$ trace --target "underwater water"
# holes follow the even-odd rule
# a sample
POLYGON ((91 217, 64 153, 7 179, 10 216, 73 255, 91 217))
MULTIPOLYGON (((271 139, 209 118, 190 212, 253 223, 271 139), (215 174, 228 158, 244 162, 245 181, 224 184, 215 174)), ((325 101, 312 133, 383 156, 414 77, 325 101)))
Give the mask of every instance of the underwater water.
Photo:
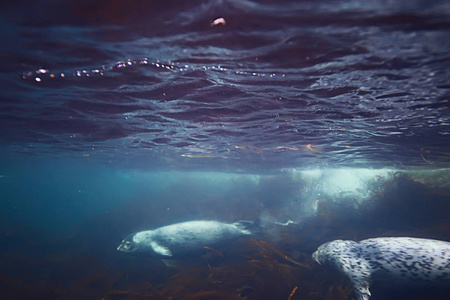
MULTIPOLYGON (((69 0, 65 1, 7 1, 0 4, 1 39, 0 165, 0 298, 10 299, 355 299, 351 282, 341 273, 316 263, 311 256, 320 244, 337 239, 359 240, 384 236, 410 236, 450 241, 450 78, 450 4, 446 1, 314 1, 180 0, 146 1, 69 0), (159 258, 120 254, 116 247, 131 233, 191 220, 215 220, 226 223, 259 220, 262 228, 257 234, 236 239, 216 247, 206 246, 196 257, 167 264, 159 258)), ((371 299, 447 299, 447 287, 387 287, 374 282, 371 299)))

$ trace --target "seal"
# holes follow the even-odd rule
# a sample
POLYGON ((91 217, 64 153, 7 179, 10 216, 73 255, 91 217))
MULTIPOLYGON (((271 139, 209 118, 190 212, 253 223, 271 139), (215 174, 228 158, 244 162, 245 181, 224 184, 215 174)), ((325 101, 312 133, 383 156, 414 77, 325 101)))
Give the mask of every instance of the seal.
POLYGON ((197 255, 203 251, 206 247, 213 247, 252 233, 249 229, 257 223, 255 222, 245 221, 241 221, 230 224, 213 221, 209 221, 197 220, 173 224, 152 230, 143 231, 132 234, 122 241, 117 250, 120 252, 137 254, 141 253, 157 257, 168 259, 174 259, 197 255))
POLYGON ((369 287, 373 281, 386 280, 397 283, 409 283, 431 285, 449 284, 450 280, 450 243, 438 240, 404 237, 385 237, 368 239, 358 242, 347 240, 335 240, 321 245, 311 256, 319 263, 331 265, 347 275, 352 282, 358 300, 368 300, 371 295, 369 287))

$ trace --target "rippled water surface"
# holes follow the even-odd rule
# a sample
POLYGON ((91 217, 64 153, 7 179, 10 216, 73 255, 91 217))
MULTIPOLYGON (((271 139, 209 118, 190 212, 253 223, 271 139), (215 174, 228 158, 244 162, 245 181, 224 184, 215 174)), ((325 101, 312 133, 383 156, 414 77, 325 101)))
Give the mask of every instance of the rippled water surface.
POLYGON ((194 169, 261 170, 289 167, 353 165, 406 167, 412 165, 448 166, 450 155, 449 138, 450 6, 446 1, 177 1, 67 1, 63 4, 25 1, 2 5, 1 79, 3 83, 0 115, 2 151, 68 157, 150 168, 194 169))

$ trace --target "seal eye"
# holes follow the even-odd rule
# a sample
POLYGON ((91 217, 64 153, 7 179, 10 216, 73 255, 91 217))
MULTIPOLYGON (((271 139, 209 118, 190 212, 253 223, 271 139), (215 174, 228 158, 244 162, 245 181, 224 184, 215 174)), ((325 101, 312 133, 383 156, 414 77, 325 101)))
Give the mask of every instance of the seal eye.
POLYGON ((126 250, 130 250, 132 245, 131 246, 131 242, 127 241, 126 241, 124 245, 124 247, 126 250))

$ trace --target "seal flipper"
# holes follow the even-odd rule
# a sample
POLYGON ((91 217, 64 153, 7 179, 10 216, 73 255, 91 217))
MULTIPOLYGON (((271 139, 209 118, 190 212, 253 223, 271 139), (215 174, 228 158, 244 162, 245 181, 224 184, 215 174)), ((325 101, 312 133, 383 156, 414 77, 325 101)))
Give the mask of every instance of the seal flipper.
POLYGON ((260 229, 261 223, 261 222, 260 218, 255 219, 257 220, 251 221, 241 220, 234 223, 232 224, 234 225, 242 231, 242 233, 247 234, 251 234, 255 231, 257 231, 260 229))
POLYGON ((174 268, 178 266, 178 261, 171 260, 165 259, 161 259, 162 263, 163 262, 165 266, 170 268, 174 268))
POLYGON ((353 277, 351 280, 353 284, 357 297, 358 300, 369 300, 371 294, 369 290, 369 286, 370 284, 368 280, 369 279, 364 278, 353 277))
POLYGON ((159 245, 157 242, 153 241, 150 244, 151 247, 155 253, 165 256, 172 256, 172 252, 166 247, 159 245))
POLYGON ((371 282, 370 278, 371 274, 371 268, 367 261, 363 260, 356 265, 349 262, 345 257, 339 259, 338 263, 343 272, 348 276, 352 283, 358 300, 369 300, 371 294, 369 288, 371 282))

